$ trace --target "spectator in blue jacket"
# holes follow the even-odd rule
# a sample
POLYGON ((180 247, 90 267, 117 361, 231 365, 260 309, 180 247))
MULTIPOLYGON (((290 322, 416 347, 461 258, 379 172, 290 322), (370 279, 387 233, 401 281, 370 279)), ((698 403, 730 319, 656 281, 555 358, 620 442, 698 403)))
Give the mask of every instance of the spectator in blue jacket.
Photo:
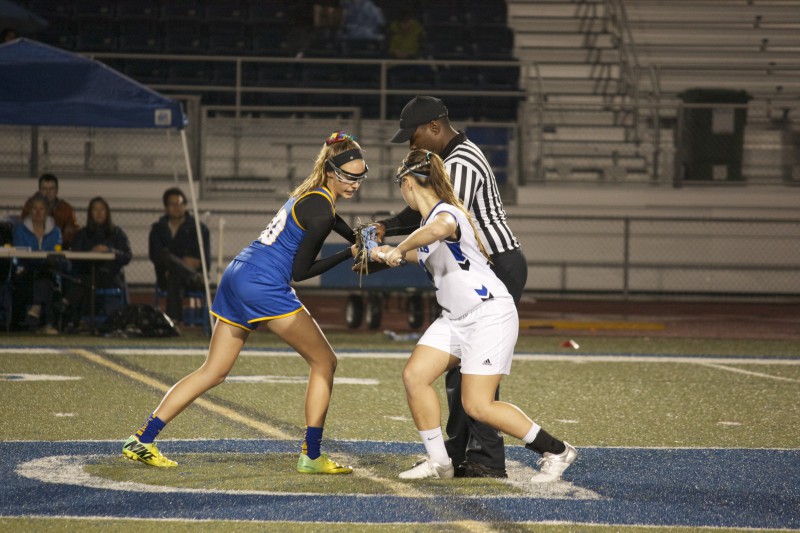
MULTIPOLYGON (((162 200, 165 210, 165 215, 152 225, 149 236, 149 257, 154 265, 159 289, 166 291, 166 314, 176 322, 181 321, 183 299, 187 290, 204 290, 200 250, 194 220, 186 211, 186 195, 178 188, 170 188, 163 193, 162 200)), ((202 238, 207 270, 210 267, 210 238, 208 228, 201 223, 202 238)))
MULTIPOLYGON (((53 334, 58 332, 54 325, 53 295, 56 276, 54 270, 48 266, 47 260, 20 260, 15 276, 14 284, 23 300, 28 303, 26 322, 31 329, 37 329, 42 326, 42 333, 53 334)), ((56 251, 61 249, 62 237, 53 217, 48 215, 50 208, 48 198, 37 192, 29 200, 31 208, 30 214, 14 226, 12 240, 14 247, 26 247, 33 251, 56 251)))
POLYGON ((343 0, 340 4, 344 11, 344 24, 343 37, 345 41, 358 39, 365 40, 383 41, 384 37, 383 31, 386 23, 382 10, 370 0, 343 0))
MULTIPOLYGON (((96 288, 126 290, 123 269, 131 260, 132 254, 129 238, 122 228, 113 223, 109 204, 104 198, 98 196, 90 200, 87 211, 87 225, 78 231, 72 243, 72 251, 97 252, 113 252, 116 258, 112 261, 99 261, 95 263, 95 273, 94 280, 96 288)), ((75 281, 71 284, 66 297, 69 307, 69 325, 77 330, 81 317, 88 314, 91 297, 92 276, 91 263, 84 261, 74 261, 72 273, 75 281)), ((115 310, 106 306, 103 310, 107 316, 115 310)))

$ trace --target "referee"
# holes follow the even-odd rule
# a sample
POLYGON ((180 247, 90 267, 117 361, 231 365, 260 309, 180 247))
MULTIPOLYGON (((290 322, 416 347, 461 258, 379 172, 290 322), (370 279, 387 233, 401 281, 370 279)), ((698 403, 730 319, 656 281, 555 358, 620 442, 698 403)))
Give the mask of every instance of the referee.
MULTIPOLYGON (((399 129, 391 139, 392 143, 408 143, 411 150, 422 149, 434 152, 442 158, 452 182, 456 194, 473 217, 481 238, 491 257, 493 270, 506 286, 516 303, 520 301, 527 279, 527 262, 516 239, 507 223, 495 176, 484 154, 463 132, 455 130, 450 123, 447 109, 440 99, 429 96, 417 96, 408 103, 401 112, 399 129)), ((468 417, 461 404, 461 371, 457 366, 446 374, 446 389, 450 414, 446 427, 448 438, 446 445, 448 453, 456 467, 455 477, 507 477, 503 439, 497 431, 468 417)), ((396 216, 375 223, 378 237, 409 234, 419 227, 421 219, 420 213, 407 207, 396 216)), ((494 398, 499 400, 499 388, 494 398)))

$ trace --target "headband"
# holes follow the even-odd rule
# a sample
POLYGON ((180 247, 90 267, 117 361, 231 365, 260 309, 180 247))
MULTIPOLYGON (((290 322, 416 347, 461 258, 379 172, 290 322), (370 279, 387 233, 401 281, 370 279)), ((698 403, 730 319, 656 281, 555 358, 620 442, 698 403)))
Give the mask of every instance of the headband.
POLYGON ((334 156, 330 160, 333 165, 338 168, 347 163, 351 161, 360 159, 364 159, 361 149, 350 149, 334 156))

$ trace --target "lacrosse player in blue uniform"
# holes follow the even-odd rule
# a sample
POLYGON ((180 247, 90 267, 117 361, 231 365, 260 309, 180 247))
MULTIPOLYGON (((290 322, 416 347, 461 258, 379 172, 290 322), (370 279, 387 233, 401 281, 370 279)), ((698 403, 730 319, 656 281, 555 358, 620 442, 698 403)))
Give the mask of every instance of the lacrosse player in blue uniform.
POLYGON ((436 298, 444 313, 426 330, 413 351, 403 371, 403 379, 412 416, 429 456, 398 476, 402 479, 454 478, 454 467, 446 449, 441 427, 441 406, 432 382, 450 369, 460 365, 462 377, 461 401, 467 414, 474 419, 525 442, 526 447, 541 455, 540 468, 531 480, 537 483, 557 480, 578 455, 575 448, 549 434, 514 405, 495 399, 495 393, 503 375, 509 375, 519 326, 515 302, 504 284, 491 269, 489 259, 472 219, 456 196, 440 156, 426 150, 411 150, 399 168, 396 180, 409 207, 420 212, 422 219, 420 226, 396 247, 384 246, 373 248, 372 258, 394 267, 405 261, 418 262, 436 288, 436 298))
POLYGON ((328 137, 318 155, 311 175, 291 193, 290 197, 257 239, 232 260, 222 277, 210 312, 219 319, 215 326, 206 360, 201 367, 181 380, 169 390, 156 409, 138 431, 125 442, 122 452, 126 457, 159 467, 175 467, 177 463, 160 454, 154 440, 163 427, 206 391, 223 382, 234 364, 250 333, 262 322, 302 356, 311 367, 305 398, 306 435, 297 465, 298 472, 317 474, 350 474, 353 468, 338 464, 320 450, 323 428, 330 401, 337 358, 322 331, 298 298, 289 283, 317 276, 357 254, 356 244, 330 256, 316 260, 323 243, 332 230, 354 243, 353 230, 336 214, 335 205, 338 198, 352 199, 369 171, 360 147, 351 135, 339 130, 328 137))

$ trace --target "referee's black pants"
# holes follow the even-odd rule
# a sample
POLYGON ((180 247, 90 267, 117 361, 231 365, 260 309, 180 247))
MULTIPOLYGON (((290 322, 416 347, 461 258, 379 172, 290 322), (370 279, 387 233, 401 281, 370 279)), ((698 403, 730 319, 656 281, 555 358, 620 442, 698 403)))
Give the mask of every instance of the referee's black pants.
MULTIPOLYGON (((505 456, 503 439, 498 430, 477 421, 466 415, 461 402, 461 374, 459 366, 447 371, 445 381, 449 410, 449 415, 446 427, 448 438, 445 442, 448 454, 456 467, 466 460, 496 469, 505 470, 505 456)), ((498 277, 506 286, 517 305, 520 301, 527 279, 527 261, 520 248, 491 256, 493 264, 492 269, 498 277)), ((495 400, 499 400, 499 386, 495 394, 495 400)))

